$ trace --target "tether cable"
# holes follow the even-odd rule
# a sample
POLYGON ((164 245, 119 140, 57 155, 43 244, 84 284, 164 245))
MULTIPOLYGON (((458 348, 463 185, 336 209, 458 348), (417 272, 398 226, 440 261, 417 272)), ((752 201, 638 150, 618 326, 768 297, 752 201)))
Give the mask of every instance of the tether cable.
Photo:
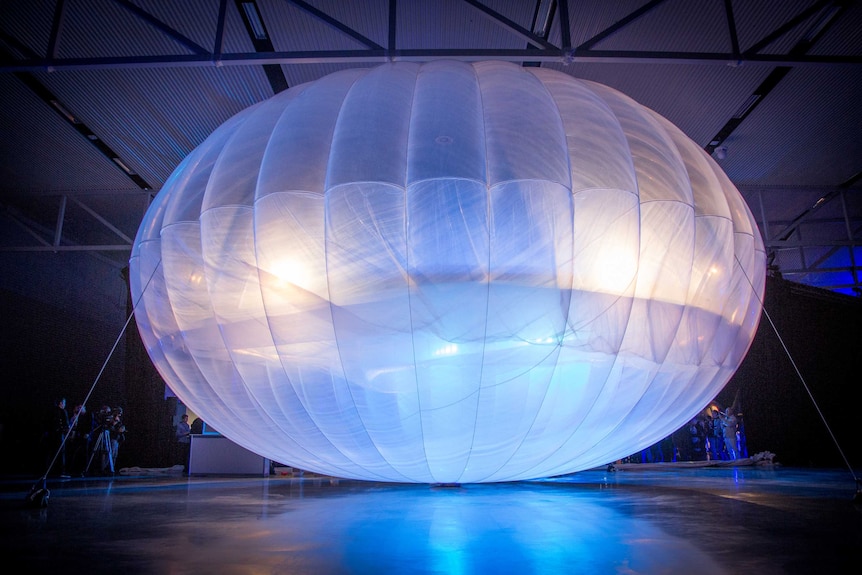
MULTIPOLYGON (((85 408, 87 403, 101 378, 108 364, 126 331, 144 294, 149 286, 156 272, 161 265, 161 258, 155 267, 137 300, 133 305, 130 313, 92 384, 81 405, 85 408)), ((63 437, 59 447, 55 453, 45 472, 37 481, 34 488, 40 485, 44 487, 47 477, 65 446, 69 437, 74 429, 81 414, 86 409, 82 409, 75 415, 70 423, 68 428, 63 437)))
POLYGON ((826 429, 830 436, 856 484, 856 494, 855 499, 858 501, 862 500, 862 483, 855 473, 850 463, 820 408, 815 398, 790 352, 765 306, 764 302, 758 293, 741 263, 736 255, 734 257, 751 288, 760 305, 764 315, 767 319, 805 390, 809 397, 826 429))

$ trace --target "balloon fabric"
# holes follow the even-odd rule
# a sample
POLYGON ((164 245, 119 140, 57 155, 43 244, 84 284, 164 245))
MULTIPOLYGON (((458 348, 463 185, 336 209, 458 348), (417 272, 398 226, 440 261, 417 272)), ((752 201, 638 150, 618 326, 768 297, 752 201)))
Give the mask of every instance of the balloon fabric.
POLYGON ((765 275, 765 248, 743 198, 709 155, 670 122, 615 90, 553 70, 496 62, 432 61, 424 64, 404 62, 340 72, 291 88, 238 114, 219 127, 179 165, 154 200, 138 232, 129 265, 138 328, 156 368, 183 403, 229 439, 272 460, 322 474, 375 481, 435 483, 496 482, 560 475, 606 464, 651 445, 685 424, 714 398, 741 363, 758 325, 765 275))

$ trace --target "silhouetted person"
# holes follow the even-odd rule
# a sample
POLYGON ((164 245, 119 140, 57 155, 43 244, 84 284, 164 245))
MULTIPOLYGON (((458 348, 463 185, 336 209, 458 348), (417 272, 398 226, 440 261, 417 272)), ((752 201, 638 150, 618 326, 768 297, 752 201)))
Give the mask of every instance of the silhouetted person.
POLYGON ((721 423, 725 449, 730 460, 738 459, 738 451, 736 443, 738 426, 737 419, 729 406, 724 413, 718 411, 718 416, 721 423))
POLYGON ((689 422, 688 426, 691 448, 691 460, 696 461, 703 461, 707 460, 708 450, 707 444, 708 430, 708 424, 705 417, 698 415, 689 422))
POLYGON ((719 415, 720 413, 718 409, 714 408, 711 411, 710 430, 711 428, 710 443, 710 453, 711 459, 717 461, 723 459, 724 445, 724 441, 723 426, 719 415))
POLYGON ((188 471, 191 436, 191 427, 188 422, 188 414, 183 414, 180 421, 177 425, 175 434, 176 440, 179 450, 179 456, 180 460, 187 474, 188 471))
POLYGON ((116 473, 117 461, 119 449, 125 440, 126 428, 123 421, 123 411, 121 407, 115 407, 112 413, 111 421, 108 428, 109 430, 111 445, 111 452, 113 459, 113 466, 116 473))

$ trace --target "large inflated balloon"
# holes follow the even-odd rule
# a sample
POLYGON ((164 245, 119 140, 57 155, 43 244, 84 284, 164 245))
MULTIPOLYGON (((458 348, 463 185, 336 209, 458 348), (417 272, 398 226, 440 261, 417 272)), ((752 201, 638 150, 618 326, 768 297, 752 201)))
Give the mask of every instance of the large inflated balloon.
POLYGON ((614 90, 553 71, 497 62, 469 63, 438 61, 425 64, 399 63, 337 73, 290 89, 231 118, 185 159, 157 195, 141 227, 130 259, 138 328, 157 369, 180 399, 231 440, 266 457, 304 469, 342 477, 403 482, 480 482, 542 477, 595 467, 647 447, 684 424, 720 391, 746 354, 759 319, 765 271, 763 245, 743 198, 709 156, 668 121, 614 90))

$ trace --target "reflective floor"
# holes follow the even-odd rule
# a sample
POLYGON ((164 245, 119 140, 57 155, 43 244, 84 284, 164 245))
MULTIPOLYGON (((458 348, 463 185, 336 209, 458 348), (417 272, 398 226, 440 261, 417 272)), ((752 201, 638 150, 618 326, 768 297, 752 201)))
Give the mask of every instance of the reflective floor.
POLYGON ((0 484, 0 549, 8 564, 22 566, 19 573, 206 574, 261 574, 420 573, 457 574, 529 573, 702 574, 856 573, 862 564, 862 508, 853 501, 856 487, 850 472, 777 468, 718 468, 646 471, 587 471, 556 480, 448 487, 367 483, 322 478, 128 477, 49 481, 50 497, 45 508, 30 508, 23 503, 32 482, 6 480, 0 484))

